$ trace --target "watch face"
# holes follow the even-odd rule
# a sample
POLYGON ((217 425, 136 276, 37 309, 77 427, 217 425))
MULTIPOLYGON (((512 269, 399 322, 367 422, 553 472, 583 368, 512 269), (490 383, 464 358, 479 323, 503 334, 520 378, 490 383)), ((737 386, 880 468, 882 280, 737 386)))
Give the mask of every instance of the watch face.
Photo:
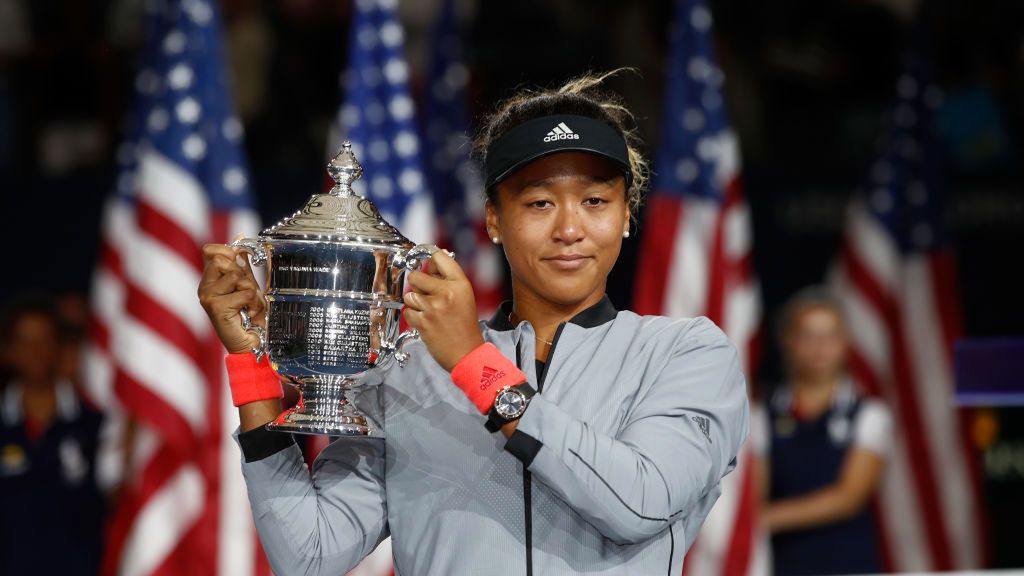
POLYGON ((506 419, 512 419, 520 417, 525 410, 526 406, 526 399, 524 394, 518 390, 512 389, 506 389, 497 396, 494 407, 499 416, 506 419))

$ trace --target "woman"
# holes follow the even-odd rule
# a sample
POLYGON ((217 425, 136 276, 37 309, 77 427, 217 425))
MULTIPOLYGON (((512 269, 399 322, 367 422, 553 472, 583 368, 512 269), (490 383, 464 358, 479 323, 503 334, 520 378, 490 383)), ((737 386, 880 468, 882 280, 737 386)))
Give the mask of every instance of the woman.
POLYGON ((486 322, 477 322, 472 288, 458 264, 445 254, 435 255, 426 273, 409 272, 405 319, 423 335, 405 367, 384 371, 377 416, 385 421, 386 441, 341 440, 322 451, 311 478, 291 437, 262 428, 279 413, 280 386, 247 352, 254 343, 239 327, 238 311, 243 305, 259 311, 263 305, 250 271, 238 265, 233 249, 208 245, 200 297, 227 349, 233 392, 240 411, 243 469, 260 536, 271 563, 281 574, 342 574, 391 534, 397 574, 679 573, 685 552, 719 493, 719 479, 732 468, 748 427, 745 386, 735 352, 721 331, 705 318, 677 320, 616 311, 605 295, 606 279, 618 256, 646 177, 628 110, 599 87, 604 77, 583 77, 555 91, 524 92, 499 106, 477 138, 485 170, 488 233, 504 250, 511 269, 514 298, 486 322))
POLYGON ((761 448, 765 490, 770 497, 763 518, 772 536, 775 575, 874 573, 881 571, 875 533, 867 505, 879 482, 883 471, 886 451, 892 440, 892 421, 887 407, 875 398, 862 398, 844 372, 847 349, 844 318, 838 303, 822 289, 812 288, 796 295, 784 308, 781 320, 780 340, 790 379, 773 393, 763 416, 759 410, 755 421, 763 425, 763 433, 754 437, 767 440, 761 448))

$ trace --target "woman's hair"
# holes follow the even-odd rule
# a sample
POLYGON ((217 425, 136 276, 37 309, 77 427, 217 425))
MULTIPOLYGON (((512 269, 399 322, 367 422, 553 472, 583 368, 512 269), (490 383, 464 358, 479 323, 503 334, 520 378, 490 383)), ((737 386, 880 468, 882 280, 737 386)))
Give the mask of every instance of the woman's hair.
POLYGON ((810 309, 826 309, 836 314, 842 325, 846 325, 845 311, 839 299, 827 287, 819 285, 812 285, 802 289, 788 299, 779 312, 777 326, 777 333, 778 341, 782 342, 793 325, 800 313, 810 309))
MULTIPOLYGON (((513 128, 533 119, 556 114, 567 114, 589 117, 605 123, 621 134, 626 143, 633 183, 626 192, 626 198, 631 214, 635 217, 642 200, 642 194, 648 179, 648 164, 639 151, 642 143, 637 133, 634 116, 624 105, 621 97, 603 87, 604 80, 624 70, 633 69, 621 68, 603 73, 588 73, 573 79, 557 89, 521 89, 509 98, 499 103, 493 111, 483 121, 474 142, 474 150, 481 164, 485 163, 487 151, 494 142, 513 128)), ((489 202, 496 203, 496 190, 494 186, 485 191, 489 202)))

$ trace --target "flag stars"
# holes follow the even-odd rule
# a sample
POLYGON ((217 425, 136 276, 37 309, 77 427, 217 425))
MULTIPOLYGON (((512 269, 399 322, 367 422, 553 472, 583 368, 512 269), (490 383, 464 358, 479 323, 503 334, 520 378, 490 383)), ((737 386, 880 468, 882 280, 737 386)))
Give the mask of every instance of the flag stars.
MULTIPOLYGON (((352 140, 352 151, 354 155, 358 158, 364 156, 364 149, 362 145, 358 142, 352 140)), ((363 180, 357 180, 355 184, 360 184, 363 180)))
POLYGON ((705 109, 710 110, 714 110, 720 107, 722 103, 722 99, 721 96, 717 90, 712 88, 708 88, 702 91, 701 102, 705 109))
POLYGON ((382 138, 374 138, 369 145, 369 155, 372 160, 379 163, 382 163, 387 161, 390 155, 389 147, 387 141, 382 138))
POLYGON ((385 77, 390 84, 400 84, 406 82, 408 78, 408 66, 401 58, 391 58, 385 63, 383 71, 385 77))
POLYGON ((396 137, 394 141, 394 147, 399 156, 407 158, 416 154, 418 150, 418 141, 415 135, 408 131, 401 131, 396 137))
POLYGON ((187 64, 181 63, 172 68, 168 75, 168 83, 171 88, 175 90, 184 90, 190 87, 192 83, 194 74, 191 68, 187 64))
POLYGON ((368 51, 373 49, 377 42, 377 31, 371 26, 367 25, 360 28, 357 32, 357 41, 362 48, 368 51))
POLYGON ((379 125, 385 120, 385 111, 383 106, 377 101, 372 101, 365 108, 364 113, 366 118, 370 124, 379 125))
POLYGON ((182 52, 186 45, 187 39, 184 33, 178 30, 174 30, 166 35, 161 46, 164 52, 169 55, 174 55, 182 52))
POLYGON ((225 138, 233 142, 240 140, 243 134, 243 126, 237 117, 231 116, 223 121, 222 126, 222 133, 225 138))
POLYGON ((389 21, 382 25, 380 32, 380 37, 383 45, 389 48, 393 48, 398 46, 402 43, 404 36, 402 29, 395 21, 389 21))
POLYGON ((694 29, 700 32, 706 32, 710 29, 712 22, 712 17, 710 11, 705 6, 699 5, 693 8, 690 13, 690 23, 694 29))
POLYGON ((371 88, 375 88, 380 85, 382 78, 381 70, 375 66, 366 66, 362 71, 362 79, 366 86, 371 88))
POLYGON ((683 115, 682 123, 685 129, 691 132, 696 132, 702 129, 705 124, 705 117, 702 111, 697 108, 688 108, 683 115))
POLYGON ((406 168, 400 175, 398 180, 399 186, 404 194, 409 195, 413 195, 420 191, 423 185, 423 178, 422 174, 419 170, 411 168, 406 168))
POLYGON ((700 56, 691 57, 687 67, 687 71, 691 79, 698 82, 702 82, 711 74, 711 67, 705 58, 700 56))
POLYGON ((715 160, 719 149, 715 139, 709 136, 704 136, 699 138, 696 147, 697 154, 699 158, 707 162, 711 162, 715 160))
POLYGON ((374 177, 371 181, 371 192, 375 198, 382 199, 387 199, 391 197, 393 193, 393 184, 390 177, 382 175, 374 177))
POLYGON ((211 6, 206 2, 202 0, 188 0, 183 3, 183 8, 196 25, 205 25, 211 21, 213 14, 211 6))
POLYGON ((197 122, 201 114, 201 108, 198 102, 193 97, 187 97, 180 101, 175 108, 175 113, 179 121, 189 124, 193 124, 197 122))
POLYGON ((185 138, 182 144, 182 149, 186 158, 195 161, 201 160, 205 155, 207 146, 205 140, 195 133, 185 138))
POLYGON ((245 173, 239 167, 233 167, 224 171, 222 182, 225 189, 229 192, 235 194, 239 194, 243 192, 248 183, 245 173))
POLYGON ((147 125, 151 132, 159 132, 163 130, 168 126, 169 120, 169 115, 165 109, 160 107, 155 107, 149 114, 147 120, 147 125))
POLYGON ((353 105, 347 104, 341 107, 339 114, 339 121, 341 125, 347 128, 352 128, 358 126, 360 122, 360 116, 359 109, 353 105))
POLYGON ((398 94, 392 98, 389 104, 389 111, 392 117, 398 121, 403 121, 411 119, 413 115, 413 102, 406 94, 398 94))
POLYGON ((128 171, 124 171, 117 177, 117 185, 118 191, 122 194, 132 194, 134 191, 134 187, 135 177, 134 173, 128 171))
POLYGON ((689 184, 695 181, 699 175, 700 169, 697 161, 691 158, 686 158, 676 163, 676 175, 679 180, 686 184, 689 184))

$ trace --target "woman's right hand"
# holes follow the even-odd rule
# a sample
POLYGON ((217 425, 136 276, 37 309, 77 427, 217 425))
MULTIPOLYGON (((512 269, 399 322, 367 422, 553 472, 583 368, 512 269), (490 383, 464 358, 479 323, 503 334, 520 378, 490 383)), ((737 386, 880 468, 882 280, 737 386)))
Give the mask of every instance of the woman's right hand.
POLYGON ((230 353, 246 353, 259 345, 258 335, 243 329, 239 312, 243 307, 247 307, 253 324, 263 325, 266 305, 265 300, 250 266, 245 252, 223 244, 208 244, 203 247, 204 270, 198 289, 199 300, 209 317, 218 337, 230 353))

